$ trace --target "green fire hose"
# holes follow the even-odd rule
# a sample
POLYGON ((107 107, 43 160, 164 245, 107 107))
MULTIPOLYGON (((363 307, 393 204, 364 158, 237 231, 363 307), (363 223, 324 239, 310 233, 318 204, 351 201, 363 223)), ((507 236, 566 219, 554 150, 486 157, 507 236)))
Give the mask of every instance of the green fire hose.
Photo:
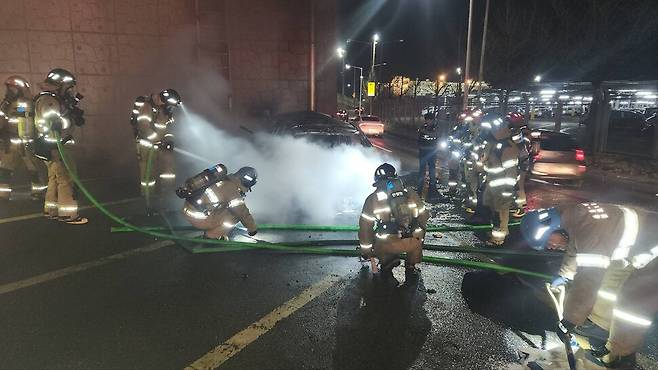
MULTIPOLYGON (((137 232, 157 238, 172 240, 192 242, 202 244, 214 244, 216 248, 202 248, 207 250, 218 249, 212 252, 227 252, 231 250, 260 249, 319 255, 350 256, 358 256, 359 252, 355 250, 337 249, 329 249, 313 247, 296 247, 282 244, 258 242, 252 243, 195 238, 177 235, 144 229, 129 223, 107 210, 88 190, 82 183, 77 175, 72 170, 64 149, 58 134, 56 134, 58 151, 70 177, 85 197, 103 214, 116 223, 137 232)), ((423 262, 439 265, 448 265, 486 269, 507 273, 515 273, 551 281, 553 277, 549 275, 491 263, 436 257, 423 257, 423 262)))
MULTIPOLYGON (((313 225, 301 224, 297 225, 293 224, 262 224, 257 226, 259 230, 301 231, 324 232, 355 232, 359 230, 359 226, 347 225, 313 225)), ((458 226, 436 225, 428 225, 427 232, 441 232, 464 231, 489 230, 494 227, 489 224, 483 225, 468 225, 458 226)), ((111 232, 115 233, 132 232, 135 231, 128 227, 112 227, 111 232)), ((142 229, 153 231, 164 231, 169 229, 161 226, 149 226, 142 229)), ((172 229, 184 231, 196 229, 191 226, 177 226, 172 229)), ((517 222, 515 223, 510 223, 509 226, 517 226, 521 223, 517 222)))

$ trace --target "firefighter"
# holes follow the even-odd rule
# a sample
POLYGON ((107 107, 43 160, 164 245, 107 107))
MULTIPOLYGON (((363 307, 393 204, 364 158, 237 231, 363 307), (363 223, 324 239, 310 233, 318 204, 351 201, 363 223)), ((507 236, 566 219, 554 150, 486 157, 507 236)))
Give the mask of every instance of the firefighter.
POLYGON ((524 128, 513 128, 512 133, 512 141, 517 145, 518 151, 518 167, 519 173, 516 192, 515 203, 515 209, 511 216, 518 218, 525 216, 525 210, 527 206, 527 201, 525 188, 525 184, 528 171, 529 171, 530 161, 529 149, 530 141, 525 135, 524 128))
POLYGON ((233 174, 228 174, 224 165, 218 164, 187 180, 184 186, 176 190, 176 194, 185 201, 183 209, 184 216, 192 226, 204 231, 204 238, 228 240, 228 234, 241 222, 247 229, 249 235, 254 236, 257 232, 257 226, 245 202, 246 193, 250 191, 257 181, 257 171, 251 167, 243 167, 233 174))
POLYGON ((27 80, 19 76, 11 76, 5 81, 6 93, 4 99, 0 104, 0 200, 9 200, 12 191, 11 182, 12 176, 19 166, 24 166, 29 174, 31 182, 31 194, 33 199, 42 200, 47 188, 48 177, 45 163, 34 156, 26 147, 31 146, 36 136, 32 96, 27 80))
MULTIPOLYGON (((67 147, 75 143, 72 135, 75 127, 80 127, 84 125, 84 111, 77 106, 82 96, 75 91, 76 81, 75 77, 71 72, 58 68, 49 72, 44 82, 45 89, 34 99, 34 106, 36 129, 38 134, 33 146, 35 156, 46 161, 48 177, 48 186, 45 198, 44 215, 49 218, 75 225, 86 224, 89 220, 78 215, 78 204, 75 198, 73 183, 69 173, 61 157, 56 143, 59 142, 67 147)), ((74 171, 75 169, 75 161, 69 150, 67 161, 74 171)))
POLYGON ((436 166, 438 146, 438 133, 434 113, 429 112, 424 115, 425 121, 422 126, 418 131, 418 136, 417 141, 419 150, 418 154, 419 158, 419 170, 417 186, 417 193, 422 196, 426 177, 426 168, 429 174, 429 185, 427 198, 432 198, 439 194, 436 187, 436 166))
POLYGON ((419 274, 416 264, 420 263, 422 258, 422 247, 424 240, 429 213, 416 193, 407 189, 397 175, 395 168, 388 163, 384 163, 375 170, 373 186, 377 189, 365 201, 359 223, 359 234, 360 250, 363 257, 369 259, 376 255, 381 267, 379 276, 385 281, 395 282, 391 270, 400 263, 398 255, 406 251, 405 270, 405 282, 410 283, 417 281, 419 274))
POLYGON ((152 212, 150 199, 153 195, 161 199, 173 189, 176 179, 173 154, 174 144, 174 136, 170 131, 170 126, 174 121, 173 115, 176 108, 182 104, 181 98, 177 91, 168 88, 159 93, 148 96, 140 96, 136 98, 131 115, 131 123, 136 139, 136 149, 140 173, 140 193, 146 198, 148 214, 152 212))
POLYGON ((618 205, 587 202, 559 210, 554 208, 529 211, 521 221, 521 231, 530 246, 538 250, 549 249, 566 251, 559 275, 553 283, 553 287, 568 285, 561 328, 566 333, 575 333, 589 338, 591 347, 589 358, 608 368, 621 369, 635 369, 635 353, 641 348, 646 334, 658 310, 658 292, 654 284, 658 279, 658 248, 655 235, 652 231, 656 219, 650 219, 652 213, 636 208, 618 205))
POLYGON ((515 143, 510 140, 511 132, 506 122, 500 118, 492 120, 491 141, 487 142, 482 159, 484 172, 486 176, 485 187, 483 198, 484 205, 490 208, 494 215, 495 221, 491 236, 487 244, 495 246, 499 246, 503 244, 509 232, 508 228, 510 213, 514 203, 514 190, 517 183, 518 169, 518 149, 515 143))
POLYGON ((482 168, 482 162, 480 162, 482 138, 481 137, 480 123, 476 120, 470 120, 468 123, 468 130, 463 139, 464 155, 462 160, 464 181, 465 184, 464 201, 463 205, 467 213, 475 213, 478 201, 478 191, 480 184, 480 180, 482 168))

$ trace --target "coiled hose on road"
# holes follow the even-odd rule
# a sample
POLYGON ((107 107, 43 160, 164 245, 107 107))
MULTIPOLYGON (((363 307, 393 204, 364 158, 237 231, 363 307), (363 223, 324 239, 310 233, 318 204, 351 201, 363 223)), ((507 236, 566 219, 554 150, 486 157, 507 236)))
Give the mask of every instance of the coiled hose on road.
MULTIPOLYGON (((139 227, 131 224, 107 210, 88 190, 82 183, 76 173, 72 170, 67 158, 65 150, 60 141, 59 135, 56 135, 58 151, 70 177, 85 197, 102 213, 111 220, 124 227, 137 232, 157 238, 178 241, 217 245, 223 248, 213 248, 212 252, 227 252, 231 251, 260 249, 319 255, 327 255, 356 257, 360 255, 358 251, 342 249, 322 248, 307 246, 295 246, 284 244, 264 242, 260 241, 253 243, 196 238, 171 234, 139 227)), ((552 281, 553 277, 549 275, 492 263, 437 257, 424 256, 422 262, 437 265, 449 265, 491 270, 506 273, 514 273, 542 279, 552 281)))

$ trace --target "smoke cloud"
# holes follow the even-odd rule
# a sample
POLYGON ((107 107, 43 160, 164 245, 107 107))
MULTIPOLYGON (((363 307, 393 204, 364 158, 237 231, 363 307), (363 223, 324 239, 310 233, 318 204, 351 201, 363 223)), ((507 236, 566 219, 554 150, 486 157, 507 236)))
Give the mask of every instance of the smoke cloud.
POLYGON ((373 190, 372 184, 374 169, 385 161, 398 166, 396 161, 372 148, 357 146, 347 146, 328 148, 300 138, 276 136, 262 132, 254 134, 247 138, 238 136, 219 129, 201 116, 188 111, 177 118, 177 125, 183 129, 177 137, 177 147, 194 154, 197 158, 187 155, 181 155, 179 168, 193 171, 184 175, 190 176, 213 164, 224 163, 232 173, 244 166, 256 167, 259 175, 258 183, 247 196, 246 203, 258 222, 279 222, 328 223, 343 222, 354 223, 359 214, 364 200, 373 190))

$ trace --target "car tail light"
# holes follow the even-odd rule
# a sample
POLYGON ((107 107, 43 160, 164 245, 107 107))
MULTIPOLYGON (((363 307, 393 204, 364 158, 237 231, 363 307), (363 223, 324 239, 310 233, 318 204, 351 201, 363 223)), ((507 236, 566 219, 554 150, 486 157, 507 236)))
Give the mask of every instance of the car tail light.
POLYGON ((576 152, 575 157, 577 161, 585 161, 585 155, 583 150, 578 149, 574 152, 576 152))
POLYGON ((535 154, 533 158, 535 162, 536 161, 541 160, 542 157, 540 152, 536 153, 538 154, 535 154))

